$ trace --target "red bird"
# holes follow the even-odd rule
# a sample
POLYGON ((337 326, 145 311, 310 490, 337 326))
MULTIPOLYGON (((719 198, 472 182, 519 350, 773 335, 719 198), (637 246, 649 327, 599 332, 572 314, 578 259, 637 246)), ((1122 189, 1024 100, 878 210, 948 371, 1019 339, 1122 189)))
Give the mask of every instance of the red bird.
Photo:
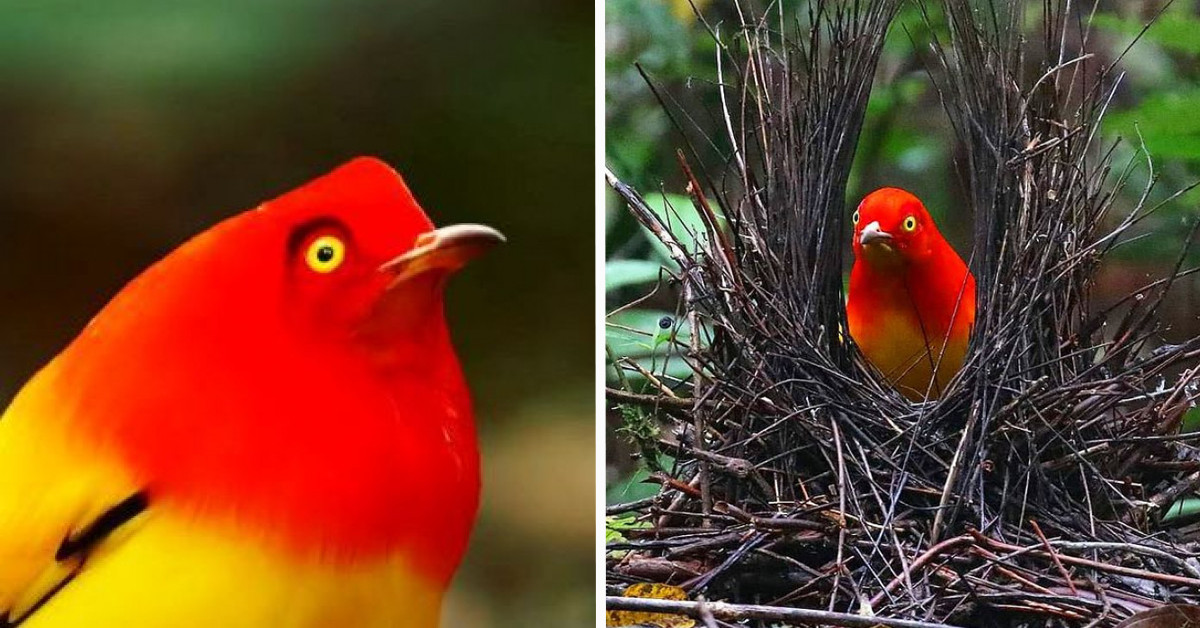
POLYGON ((960 257, 939 232, 925 207, 913 194, 897 188, 881 188, 865 197, 852 217, 854 262, 850 278, 847 313, 850 334, 869 361, 910 400, 939 398, 964 361, 975 314, 975 280, 960 257))
POLYGON ((244 214, 234 216, 179 247, 125 287, 72 342, 24 387, 0 420, 0 625, 27 628, 181 628, 216 626, 232 628, 435 627, 444 590, 464 553, 479 501, 479 464, 471 404, 443 313, 442 289, 448 276, 503 238, 480 224, 435 228, 398 175, 379 160, 362 158, 244 214))

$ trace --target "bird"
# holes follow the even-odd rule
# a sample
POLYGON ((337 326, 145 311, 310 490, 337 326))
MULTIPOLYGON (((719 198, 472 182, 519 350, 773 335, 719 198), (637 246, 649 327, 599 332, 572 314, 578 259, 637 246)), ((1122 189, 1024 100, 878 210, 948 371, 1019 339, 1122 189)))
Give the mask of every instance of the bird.
POLYGON ((496 229, 472 223, 435 228, 398 173, 375 157, 359 157, 271 201, 222 221, 179 246, 124 286, 69 344, 24 384, 0 418, 0 625, 27 628, 350 627, 437 626, 444 592, 465 551, 480 499, 480 466, 471 399, 444 315, 443 288, 449 276, 505 239, 496 229))
POLYGON ((867 194, 852 215, 854 259, 848 289, 846 311, 849 334, 866 358, 908 399, 916 401, 939 398, 964 362, 975 317, 975 279, 960 256, 939 232, 927 209, 917 197, 901 188, 885 187, 867 194))

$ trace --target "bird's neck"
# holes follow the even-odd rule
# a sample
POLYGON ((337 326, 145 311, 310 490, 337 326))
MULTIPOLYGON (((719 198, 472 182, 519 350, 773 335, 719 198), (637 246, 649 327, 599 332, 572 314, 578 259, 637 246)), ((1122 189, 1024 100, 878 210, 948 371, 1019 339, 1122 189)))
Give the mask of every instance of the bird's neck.
POLYGON ((973 317, 974 288, 965 264, 957 254, 951 250, 945 254, 935 253, 926 257, 906 261, 899 266, 873 264, 864 259, 857 259, 851 273, 850 292, 854 297, 860 312, 894 312, 919 319, 937 333, 943 333, 957 320, 967 325, 973 317))
POLYGON ((230 518, 240 527, 261 533, 263 542, 308 560, 361 563, 400 553, 439 584, 448 581, 465 550, 479 500, 479 460, 471 403, 444 325, 439 318, 420 327, 419 341, 381 352, 392 359, 386 363, 322 339, 301 345, 273 341, 269 335, 226 337, 211 333, 185 337, 165 356, 155 328, 144 324, 140 338, 100 324, 87 333, 38 380, 37 393, 80 410, 58 418, 72 435, 105 446, 149 491, 152 504, 171 503, 180 510, 230 518), (89 365, 123 362, 155 369, 152 383, 137 376, 147 369, 99 371, 89 365))

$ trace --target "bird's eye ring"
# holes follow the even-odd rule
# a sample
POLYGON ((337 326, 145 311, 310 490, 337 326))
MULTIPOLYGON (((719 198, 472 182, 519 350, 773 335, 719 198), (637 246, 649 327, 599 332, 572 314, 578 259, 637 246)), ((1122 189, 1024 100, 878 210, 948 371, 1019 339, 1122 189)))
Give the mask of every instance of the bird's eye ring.
POLYGON ((852 224, 856 225, 859 221, 860 215, 858 210, 856 210, 853 214, 851 220, 852 220, 852 224))
POLYGON ((335 236, 327 235, 314 239, 308 246, 305 257, 308 267, 315 272, 325 274, 335 270, 344 262, 346 251, 345 243, 335 236))
POLYGON ((903 229, 906 231, 911 232, 915 230, 917 225, 917 221, 915 217, 910 215, 905 218, 903 224, 903 229))

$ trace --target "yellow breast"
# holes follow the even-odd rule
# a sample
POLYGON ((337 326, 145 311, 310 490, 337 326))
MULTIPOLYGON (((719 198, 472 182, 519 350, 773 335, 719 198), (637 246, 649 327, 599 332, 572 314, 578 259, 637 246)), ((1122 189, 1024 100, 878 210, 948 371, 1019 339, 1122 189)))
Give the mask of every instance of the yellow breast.
POLYGON ((966 355, 968 336, 926 338, 919 326, 912 324, 905 312, 882 312, 866 320, 849 319, 851 334, 867 359, 906 397, 915 401, 938 398, 960 368, 966 355))
POLYGON ((408 627, 432 628, 438 625, 442 592, 425 581, 399 557, 354 567, 323 565, 318 560, 302 561, 265 551, 248 531, 200 525, 164 511, 146 513, 93 553, 80 573, 28 619, 24 628, 199 628, 203 627, 244 628, 408 627))

